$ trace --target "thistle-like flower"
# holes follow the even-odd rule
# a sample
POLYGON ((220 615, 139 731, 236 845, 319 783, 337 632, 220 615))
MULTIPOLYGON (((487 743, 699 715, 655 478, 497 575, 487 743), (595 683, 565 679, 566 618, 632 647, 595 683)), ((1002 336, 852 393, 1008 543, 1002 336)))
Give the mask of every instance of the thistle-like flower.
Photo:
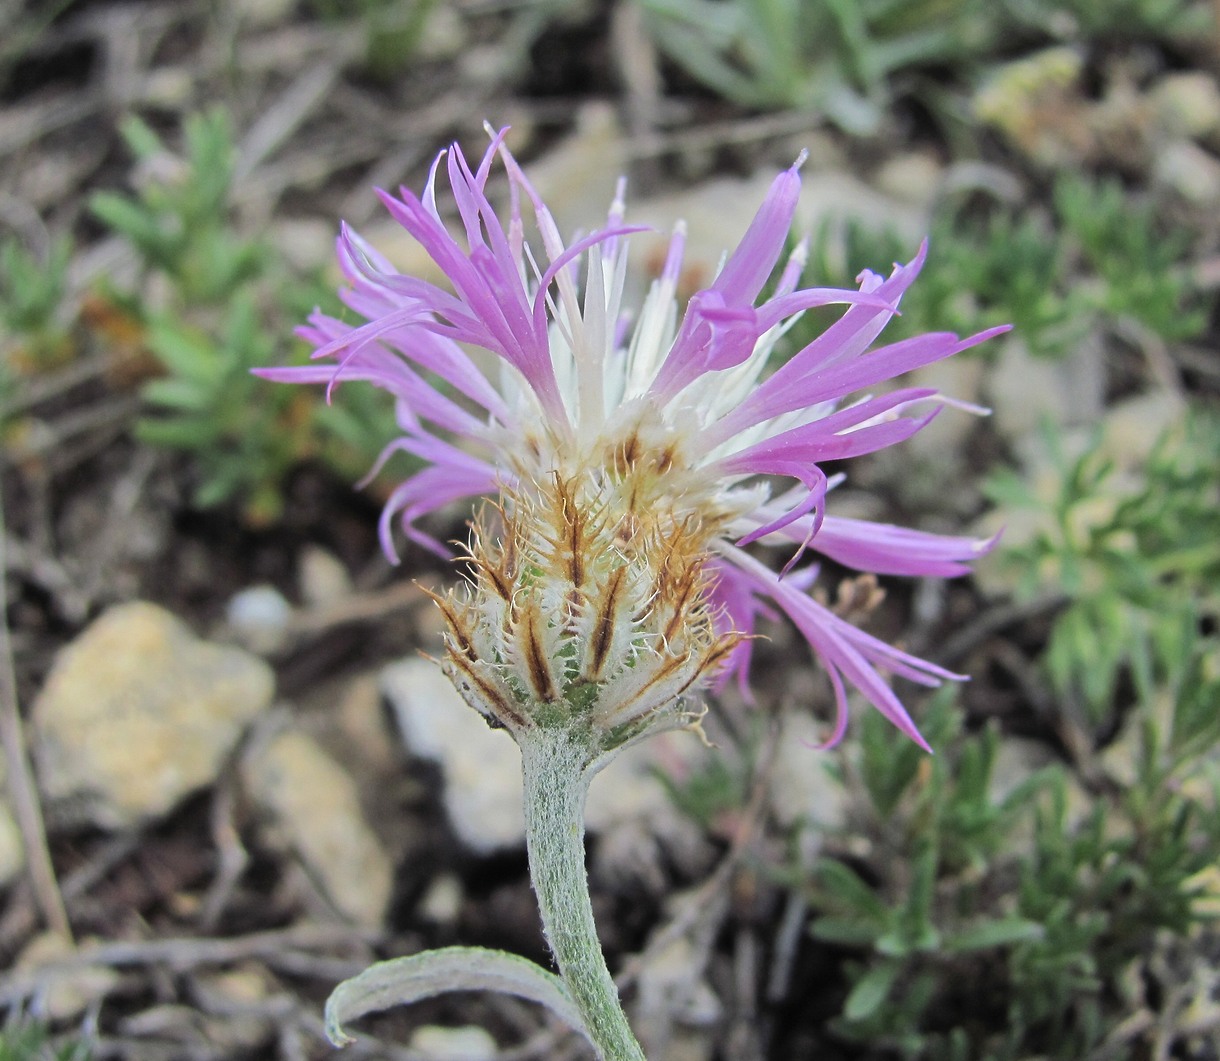
POLYGON ((744 548, 754 542, 789 545, 789 568, 807 548, 864 573, 945 576, 962 574, 987 543, 826 515, 828 480, 819 463, 874 451, 908 438, 928 423, 946 401, 933 389, 905 388, 846 401, 861 391, 980 343, 1003 328, 968 337, 936 332, 871 349, 923 264, 926 248, 886 278, 865 272, 857 290, 802 288, 803 245, 788 258, 768 299, 758 300, 782 253, 798 199, 800 162, 776 177, 752 223, 709 287, 695 294, 680 314, 677 299, 685 230, 675 228, 663 268, 634 316, 623 307, 628 238, 621 181, 605 227, 566 246, 551 215, 507 148, 500 131, 474 170, 456 145, 435 160, 422 195, 378 193, 394 218, 421 244, 448 279, 448 288, 402 274, 346 226, 337 240, 347 306, 368 323, 353 325, 316 312, 301 333, 316 346, 314 366, 263 370, 265 377, 291 382, 369 381, 395 394, 401 435, 384 452, 407 451, 426 463, 387 500, 381 524, 382 545, 392 557, 395 519, 411 540, 442 553, 448 552, 417 525, 421 517, 459 499, 490 497, 471 526, 469 585, 438 600, 447 622, 446 671, 472 707, 514 732, 580 718, 605 752, 648 732, 689 724, 700 689, 747 673, 756 617, 781 612, 797 626, 828 673, 838 709, 828 745, 845 732, 849 684, 914 740, 924 740, 878 669, 930 686, 958 676, 865 634, 809 595, 810 570, 777 574, 744 548), (799 313, 832 303, 847 306, 838 322, 775 368, 774 346, 799 313), (508 175, 507 224, 488 199, 487 182, 497 158, 508 175), (445 168, 461 233, 456 239, 437 204, 438 173, 445 168), (525 215, 532 212, 537 244, 526 242, 525 215), (771 484, 785 477, 796 484, 775 496, 771 484))

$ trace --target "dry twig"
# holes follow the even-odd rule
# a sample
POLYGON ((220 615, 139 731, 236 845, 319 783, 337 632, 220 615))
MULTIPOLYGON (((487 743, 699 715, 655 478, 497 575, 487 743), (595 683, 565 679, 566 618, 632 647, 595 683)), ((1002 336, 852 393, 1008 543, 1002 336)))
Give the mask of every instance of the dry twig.
POLYGON ((4 745, 8 775, 8 785, 24 844, 27 865, 37 904, 48 926, 65 940, 72 941, 72 933, 48 848, 44 821, 34 780, 28 764, 22 721, 20 715, 7 616, 7 593, 5 545, 6 538, 3 505, 0 498, 0 740, 4 745))

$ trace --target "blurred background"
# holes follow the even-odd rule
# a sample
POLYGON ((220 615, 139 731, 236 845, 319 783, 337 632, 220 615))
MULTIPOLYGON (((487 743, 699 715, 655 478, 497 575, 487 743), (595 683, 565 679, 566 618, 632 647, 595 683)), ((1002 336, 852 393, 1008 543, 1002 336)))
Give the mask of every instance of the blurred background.
MULTIPOLYGON (((1220 3, 1177 0, 0 0, 0 423, 4 564, 0 725, 0 1059, 322 1059, 321 1005, 332 985, 376 959, 452 943, 505 947, 546 963, 521 841, 516 751, 459 702, 422 654, 438 651, 440 624, 421 587, 443 588, 461 572, 409 545, 394 569, 376 543, 378 507, 409 467, 397 457, 355 490, 396 428, 388 396, 359 384, 324 393, 260 382, 248 370, 308 358, 292 331, 316 305, 339 313, 332 243, 342 218, 409 274, 431 265, 383 212, 373 188, 421 187, 432 159, 452 139, 479 153, 486 123, 513 126, 509 141, 568 235, 602 223, 619 174, 628 176, 628 217, 658 230, 634 238, 633 284, 657 274, 673 222, 689 225, 688 294, 707 283, 752 216, 775 172, 809 149, 794 239, 809 239, 809 283, 850 284, 862 268, 885 272, 931 235, 928 263, 885 338, 1013 322, 1014 332, 921 373, 925 383, 993 411, 985 418, 950 409, 907 445, 851 463, 834 512, 934 530, 1004 536, 973 577, 952 582, 858 578, 826 562, 815 593, 869 630, 972 677, 935 695, 898 685, 937 753, 931 758, 861 711, 841 749, 816 752, 834 700, 799 640, 779 626, 757 645, 753 702, 728 689, 709 715, 710 750, 679 734, 656 740, 593 785, 590 868, 602 940, 652 1061, 1214 1061, 1220 1057, 1220 631, 1220 321, 1220 3)), ((453 996, 366 1021, 348 1056, 424 1061, 587 1057, 584 1047, 513 998, 453 996)), ((427 526, 441 540, 463 537, 466 513, 454 508, 427 526)), ((834 318, 811 312, 787 337, 791 353, 834 318)))

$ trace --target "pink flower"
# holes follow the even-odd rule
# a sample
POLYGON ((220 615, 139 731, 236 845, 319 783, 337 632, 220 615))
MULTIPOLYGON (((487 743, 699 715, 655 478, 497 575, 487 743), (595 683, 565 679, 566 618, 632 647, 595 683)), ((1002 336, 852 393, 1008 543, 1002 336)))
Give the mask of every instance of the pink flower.
POLYGON ((958 676, 867 635, 811 598, 801 571, 782 578, 744 548, 751 543, 796 545, 789 568, 806 548, 865 573, 947 577, 963 574, 989 543, 826 515, 829 481, 819 465, 899 443, 924 427, 945 404, 935 390, 910 387, 852 398, 861 391, 974 346, 1007 329, 995 328, 964 339, 942 332, 872 347, 925 262, 926 246, 886 279, 865 271, 856 290, 802 288, 803 246, 789 258, 773 295, 758 299, 781 254, 799 197, 799 162, 775 178, 754 220, 710 287, 694 294, 680 316, 676 298, 685 231, 676 227, 664 267, 635 315, 623 307, 628 243, 621 184, 605 227, 566 246, 548 210, 505 146, 501 130, 473 171, 457 145, 436 159, 422 195, 379 193, 388 210, 430 255, 449 281, 445 288, 401 273, 345 225, 337 242, 346 305, 368 323, 353 325, 316 312, 301 333, 316 346, 314 366, 262 370, 266 378, 299 384, 370 380, 396 395, 401 434, 386 449, 411 452, 427 465, 395 489, 384 510, 380 536, 390 556, 395 517, 410 539, 445 554, 445 549, 417 526, 420 518, 455 500, 499 494, 499 520, 480 523, 471 550, 480 583, 466 603, 449 602, 451 676, 475 706, 510 726, 530 724, 537 705, 561 699, 588 701, 604 726, 632 739, 664 703, 747 671, 756 617, 785 615, 795 624, 827 671, 838 703, 832 744, 845 732, 848 684, 925 748, 923 737, 878 670, 931 686, 958 676), (839 320, 768 375, 773 347, 799 313, 833 302, 847 307, 839 320), (485 194, 497 158, 507 172, 510 198, 504 220, 485 194), (456 238, 437 207, 437 177, 443 164, 461 228, 456 238), (538 245, 525 241, 525 203, 531 206, 538 245), (792 489, 772 497, 770 480, 792 479, 792 489), (476 361, 470 346, 494 356, 476 361))

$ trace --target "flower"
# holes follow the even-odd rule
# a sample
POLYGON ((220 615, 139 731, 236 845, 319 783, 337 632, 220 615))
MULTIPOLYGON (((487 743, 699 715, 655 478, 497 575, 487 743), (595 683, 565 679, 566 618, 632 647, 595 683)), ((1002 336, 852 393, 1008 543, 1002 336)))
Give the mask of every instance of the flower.
POLYGON ((988 543, 826 515, 830 481, 819 465, 902 442, 926 425, 947 401, 932 389, 908 387, 846 401, 851 395, 978 344, 1006 329, 996 328, 965 338, 938 332, 872 348, 925 261, 926 247, 886 278, 865 271, 856 290, 799 287, 805 246, 790 255, 769 298, 759 299, 781 256, 797 203, 801 160, 775 178, 754 220, 713 281, 679 312, 677 297, 685 229, 675 228, 663 267, 633 319, 624 309, 628 238, 621 180, 605 226, 566 246, 548 209, 505 145, 502 129, 473 170, 457 145, 435 159, 422 195, 378 193, 389 212, 424 248, 448 280, 447 287, 402 274, 346 225, 337 241, 347 307, 367 322, 355 325, 315 312, 301 334, 316 346, 314 365, 261 370, 268 379, 301 383, 370 382, 395 394, 401 435, 384 452, 407 451, 426 465, 392 491, 381 520, 381 541, 391 558, 396 517, 409 539, 445 555, 447 551, 417 525, 421 517, 461 498, 495 497, 474 522, 469 551, 472 585, 439 601, 448 623, 445 669, 472 706, 515 732, 574 712, 588 719, 608 749, 656 729, 691 722, 691 697, 711 682, 746 676, 757 617, 783 614, 794 623, 828 673, 838 709, 830 744, 846 729, 848 684, 914 740, 928 747, 879 670, 930 686, 961 677, 869 636, 807 593, 814 571, 788 571, 807 548, 864 573, 950 577, 964 573, 988 543), (775 344, 802 311, 830 303, 847 306, 836 323, 769 373, 775 344), (778 575, 744 547, 752 543, 796 545, 786 568, 778 575), (488 200, 487 182, 497 158, 508 175, 507 223, 488 200), (443 165, 462 232, 456 238, 437 207, 437 183, 443 165), (526 202, 533 214, 537 245, 525 240, 526 202), (794 484, 775 497, 769 485, 778 478, 794 484))

